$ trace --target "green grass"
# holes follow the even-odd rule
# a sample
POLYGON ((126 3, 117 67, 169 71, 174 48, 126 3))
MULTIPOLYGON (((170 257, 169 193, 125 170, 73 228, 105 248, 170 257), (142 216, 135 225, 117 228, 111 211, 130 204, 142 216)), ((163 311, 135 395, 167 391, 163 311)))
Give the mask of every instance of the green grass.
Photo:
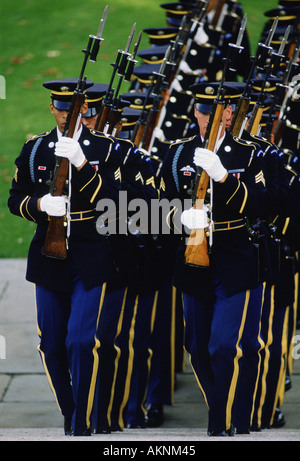
MULTIPOLYGON (((133 23, 137 24, 136 38, 139 31, 148 27, 156 27, 165 25, 165 14, 163 9, 159 7, 161 0, 116 0, 110 1, 88 0, 84 2, 77 0, 14 0, 10 2, 2 0, 0 7, 0 75, 4 76, 6 81, 6 99, 0 99, 1 117, 0 134, 0 257, 26 257, 29 244, 35 229, 35 225, 10 214, 7 205, 8 194, 14 171, 14 160, 18 156, 24 142, 30 135, 40 133, 53 128, 53 119, 48 109, 49 93, 41 86, 44 81, 59 78, 79 76, 83 60, 82 49, 86 47, 89 35, 96 33, 105 6, 109 4, 109 11, 103 34, 104 40, 96 63, 87 63, 86 76, 93 81, 108 83, 112 69, 110 65, 115 59, 118 49, 124 49, 133 23)), ((247 28, 251 43, 254 52, 265 20, 263 12, 269 9, 277 7, 277 0, 244 0, 240 2, 248 18, 247 28)), ((149 47, 147 35, 143 34, 140 49, 149 47)), ((123 91, 127 90, 128 86, 123 86, 123 91)))

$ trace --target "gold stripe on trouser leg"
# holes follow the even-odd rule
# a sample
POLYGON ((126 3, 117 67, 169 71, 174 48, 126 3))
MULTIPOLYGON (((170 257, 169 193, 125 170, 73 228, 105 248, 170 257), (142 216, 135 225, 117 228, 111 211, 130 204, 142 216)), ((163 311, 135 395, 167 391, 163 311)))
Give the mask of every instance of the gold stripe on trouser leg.
POLYGON ((286 309, 283 326, 281 342, 281 358, 280 369, 278 377, 278 381, 274 400, 272 414, 270 424, 272 427, 274 415, 277 407, 281 407, 283 405, 284 397, 285 383, 287 364, 287 350, 288 326, 289 308, 287 307, 286 309))
MULTIPOLYGON (((98 350, 100 346, 100 342, 95 333, 94 338, 95 344, 92 352, 94 357, 94 360, 91 380, 89 392, 88 396, 88 400, 86 418, 86 423, 88 429, 90 426, 90 418, 94 401, 95 389, 97 377, 99 362, 98 350)), ((101 313, 104 301, 106 289, 106 283, 104 283, 102 287, 99 306, 97 319, 96 326, 96 333, 98 329, 99 320, 101 313)))
MULTIPOLYGON (((61 407, 60 407, 56 393, 52 380, 52 379, 46 364, 45 355, 43 351, 41 349, 39 344, 37 348, 41 356, 47 379, 50 387, 54 395, 60 412, 62 413, 61 407)), ((34 284, 34 298, 35 302, 36 316, 37 314, 37 310, 36 291, 36 284, 34 284)), ((41 338, 42 334, 38 322, 38 318, 37 321, 37 332, 39 337, 41 338)))
POLYGON ((250 290, 247 290, 246 292, 242 318, 240 326, 237 340, 236 345, 236 355, 234 359, 234 367, 233 374, 229 391, 226 409, 226 430, 230 429, 231 425, 231 416, 233 403, 235 395, 235 392, 237 384, 239 372, 239 366, 238 362, 242 355, 242 351, 240 347, 240 343, 245 323, 247 312, 250 296, 250 290))
MULTIPOLYGON (((185 327, 185 319, 183 314, 183 351, 182 366, 182 370, 183 372, 186 371, 186 364, 187 356, 187 352, 184 345, 185 327)), ((181 292, 181 297, 182 307, 183 305, 183 295, 181 292)))
POLYGON ((174 402, 174 394, 175 372, 175 331, 176 309, 176 289, 173 285, 172 288, 172 304, 171 321, 170 348, 170 366, 171 378, 170 376, 171 382, 171 396, 170 396, 172 405, 174 402))
MULTIPOLYGON (((154 329, 155 319, 156 317, 157 305, 159 290, 156 290, 155 292, 153 304, 152 309, 151 321, 150 328, 150 333, 152 334, 154 329)), ((151 348, 148 348, 148 358, 147 362, 148 372, 148 379, 150 374, 152 355, 153 357, 153 352, 151 348)), ((147 392, 147 388, 146 386, 144 396, 142 402, 142 408, 144 412, 144 404, 146 400, 147 392)))
MULTIPOLYGON (((116 378, 117 376, 118 364, 121 352, 120 348, 115 344, 114 343, 114 347, 116 351, 116 355, 114 363, 114 374, 112 387, 111 391, 111 395, 110 402, 108 408, 107 415, 107 419, 110 427, 111 423, 111 412, 114 398, 115 386, 116 378)), ((121 331, 125 306, 126 302, 128 288, 126 288, 124 294, 120 315, 117 327, 117 331, 115 336, 115 340, 121 331)))
MULTIPOLYGON (((190 365, 194 374, 195 378, 199 388, 200 389, 205 401, 207 407, 209 410, 209 406, 207 397, 203 387, 202 386, 199 380, 194 368, 192 364, 191 358, 191 354, 185 349, 185 345, 184 347, 185 353, 186 353, 189 360, 190 365)), ((185 331, 186 326, 185 317, 183 319, 183 325, 185 331)), ((183 293, 182 296, 182 303, 183 301, 183 293)))
POLYGON ((290 337, 290 342, 288 345, 288 366, 290 375, 292 375, 294 362, 293 361, 293 350, 294 346, 293 337, 294 339, 296 333, 297 317, 298 304, 299 288, 299 274, 298 272, 294 275, 295 285, 295 297, 293 305, 294 306, 289 308, 293 311, 289 314, 293 316, 293 331, 290 337))
POLYGON ((118 422, 121 429, 125 428, 124 427, 123 415, 123 411, 128 401, 130 390, 130 385, 132 373, 133 366, 134 352, 133 344, 135 332, 135 323, 139 300, 139 295, 137 295, 135 299, 135 303, 134 308, 133 315, 130 328, 128 346, 129 352, 127 368, 127 373, 125 383, 125 387, 122 402, 120 406, 118 422))
POLYGON ((274 290, 276 286, 272 285, 270 291, 270 307, 269 320, 268 329, 267 340, 265 344, 265 356, 263 364, 263 372, 261 380, 261 393, 259 405, 257 412, 257 424, 259 428, 261 425, 262 410, 266 394, 266 379, 268 371, 269 365, 270 351, 270 347, 273 341, 273 335, 272 331, 274 311, 274 290))
MULTIPOLYGON (((264 341, 262 340, 261 333, 261 321, 260 319, 259 325, 259 329, 257 338, 258 342, 260 345, 260 347, 258 351, 259 359, 258 363, 257 376, 253 397, 253 403, 250 420, 252 426, 252 421, 255 408, 255 404, 256 396, 259 382, 261 363, 261 356, 260 352, 264 349, 265 345, 264 341)), ((266 282, 264 282, 263 285, 263 289, 261 307, 261 313, 263 307, 265 290, 266 286, 266 282)))
POLYGON ((207 408, 209 409, 208 399, 207 398, 206 393, 205 393, 203 388, 199 380, 196 372, 192 364, 191 356, 192 355, 188 353, 189 357, 189 361, 195 377, 198 385, 201 391, 205 401, 207 408))

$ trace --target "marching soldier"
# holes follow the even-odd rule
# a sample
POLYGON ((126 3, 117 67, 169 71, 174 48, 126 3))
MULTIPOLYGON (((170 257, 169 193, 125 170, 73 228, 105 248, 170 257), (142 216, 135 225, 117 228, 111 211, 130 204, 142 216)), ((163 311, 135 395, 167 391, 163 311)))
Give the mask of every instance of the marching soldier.
MULTIPOLYGON (((132 258, 136 258, 138 273, 134 282, 129 286, 121 324, 116 340, 116 344, 122 352, 119 358, 116 379, 115 391, 111 406, 111 431, 120 431, 126 426, 130 428, 143 427, 145 417, 143 409, 144 400, 149 374, 149 353, 150 341, 155 315, 157 299, 157 288, 159 281, 157 253, 158 250, 155 241, 146 228, 131 234, 129 222, 129 237, 133 247, 132 258)), ((121 193, 127 193, 126 202, 139 198, 149 205, 151 204, 151 199, 157 199, 157 192, 154 179, 154 174, 150 158, 142 154, 132 141, 126 137, 133 127, 139 115, 140 111, 129 108, 120 111, 120 120, 117 124, 115 135, 121 147, 122 162, 121 167, 121 193)), ((100 109, 99 102, 103 96, 103 84, 96 84, 87 90, 87 101, 89 109, 83 118, 83 122, 89 129, 94 127, 100 109)), ((123 219, 123 214, 120 208, 119 221, 123 219)))
MULTIPOLYGON (((62 136, 72 96, 77 83, 77 79, 63 79, 44 83, 44 87, 51 90, 50 112, 54 115, 57 124, 55 128, 26 142, 16 162, 16 172, 13 180, 8 203, 11 213, 38 224, 29 249, 26 279, 35 284, 38 330, 40 338, 39 350, 51 388, 54 393, 60 410, 65 418, 65 433, 75 435, 91 435, 91 417, 95 392, 101 402, 101 425, 97 429, 99 433, 109 431, 108 407, 114 388, 114 378, 117 366, 115 341, 123 308, 126 300, 127 288, 135 269, 126 235, 111 241, 110 236, 100 235, 95 227, 96 207, 99 200, 108 199, 117 203, 121 186, 120 177, 120 145, 114 140, 87 128, 80 123, 79 128, 72 139, 62 136), (66 201, 70 217, 68 224, 69 233, 67 258, 63 260, 54 259, 42 254, 43 247, 50 217, 66 215, 66 201), (70 165, 70 172, 68 196, 54 197, 49 192, 49 180, 55 164, 55 156, 68 158, 70 165)), ((83 114, 87 109, 85 102, 81 110, 83 114)))
MULTIPOLYGON (((197 166, 204 169, 211 178, 213 201, 211 209, 213 222, 213 241, 210 250, 209 267, 205 268, 191 266, 185 263, 185 239, 183 238, 178 249, 174 280, 175 286, 182 291, 186 326, 185 335, 185 346, 191 357, 191 361, 196 377, 209 409, 208 434, 212 436, 226 436, 233 435, 231 412, 238 379, 238 361, 242 354, 239 345, 245 322, 250 294, 258 285, 256 256, 245 225, 245 218, 251 216, 259 216, 264 212, 265 188, 260 155, 261 151, 255 143, 247 143, 233 138, 225 131, 226 119, 231 113, 230 100, 237 98, 240 90, 238 86, 226 85, 225 101, 227 102, 223 115, 223 124, 216 153, 201 148, 206 131, 211 109, 211 101, 216 97, 218 84, 214 83, 202 83, 192 87, 196 99, 195 108, 195 116, 198 122, 200 134, 182 143, 172 144, 162 169, 161 186, 161 197, 171 199, 177 197, 183 200, 188 199, 197 166)), ((189 229, 204 229, 209 226, 206 209, 198 210, 191 208, 184 211, 181 216, 181 222, 189 229)))

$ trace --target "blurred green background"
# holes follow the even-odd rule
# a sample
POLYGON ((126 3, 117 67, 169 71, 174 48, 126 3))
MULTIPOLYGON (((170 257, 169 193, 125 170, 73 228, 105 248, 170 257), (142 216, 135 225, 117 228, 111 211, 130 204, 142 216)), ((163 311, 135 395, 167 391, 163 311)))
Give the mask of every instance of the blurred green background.
MULTIPOLYGON (((49 111, 49 92, 42 87, 42 82, 53 79, 79 76, 83 60, 82 50, 87 46, 89 34, 96 34, 101 16, 106 5, 110 6, 103 34, 104 39, 96 63, 87 63, 86 76, 93 81, 108 83, 112 69, 111 64, 115 59, 118 49, 124 49, 133 23, 137 24, 135 39, 139 31, 145 28, 165 26, 165 12, 160 6, 162 0, 85 0, 85 2, 78 0, 0 0, 0 75, 5 78, 6 88, 6 99, 0 99, 1 114, 0 133, 0 258, 26 258, 30 241, 35 229, 35 224, 11 215, 7 207, 8 192, 15 169, 14 160, 19 154, 23 144, 31 135, 44 132, 54 127, 53 118, 49 111)), ((278 6, 278 0, 240 0, 244 11, 248 16, 247 29, 251 44, 251 52, 255 53, 257 43, 266 19, 264 12, 278 6)), ((147 48, 149 44, 147 35, 143 34, 140 49, 147 48)), ((125 83, 122 91, 127 91, 129 85, 125 83)))

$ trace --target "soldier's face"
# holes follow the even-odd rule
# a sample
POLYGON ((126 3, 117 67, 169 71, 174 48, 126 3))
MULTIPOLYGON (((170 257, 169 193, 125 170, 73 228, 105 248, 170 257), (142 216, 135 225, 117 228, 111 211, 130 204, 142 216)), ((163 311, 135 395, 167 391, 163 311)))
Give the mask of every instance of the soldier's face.
POLYGON ((91 117, 82 118, 82 123, 89 129, 94 129, 98 116, 99 115, 95 115, 97 116, 91 117))
MULTIPOLYGON (((210 113, 206 114, 199 111, 195 108, 194 110, 194 114, 197 120, 201 136, 204 138, 209 120, 210 116, 210 113)), ((232 108, 231 106, 227 106, 224 110, 222 117, 222 124, 223 122, 221 136, 224 134, 224 130, 229 127, 232 119, 232 108)))
POLYGON ((210 115, 210 113, 205 113, 198 111, 195 107, 194 112, 194 114, 197 120, 201 136, 204 138, 208 123, 210 115))
MULTIPOLYGON (((59 110, 54 107, 52 103, 50 103, 50 112, 54 115, 56 122, 57 125, 60 132, 63 133, 66 121, 68 115, 68 111, 63 110, 59 110)), ((81 113, 85 113, 86 112, 88 108, 87 103, 84 103, 81 108, 81 113)))
POLYGON ((63 133, 66 120, 68 115, 68 111, 63 110, 59 110, 54 107, 52 103, 50 103, 50 112, 54 115, 56 122, 57 125, 60 132, 63 133))

